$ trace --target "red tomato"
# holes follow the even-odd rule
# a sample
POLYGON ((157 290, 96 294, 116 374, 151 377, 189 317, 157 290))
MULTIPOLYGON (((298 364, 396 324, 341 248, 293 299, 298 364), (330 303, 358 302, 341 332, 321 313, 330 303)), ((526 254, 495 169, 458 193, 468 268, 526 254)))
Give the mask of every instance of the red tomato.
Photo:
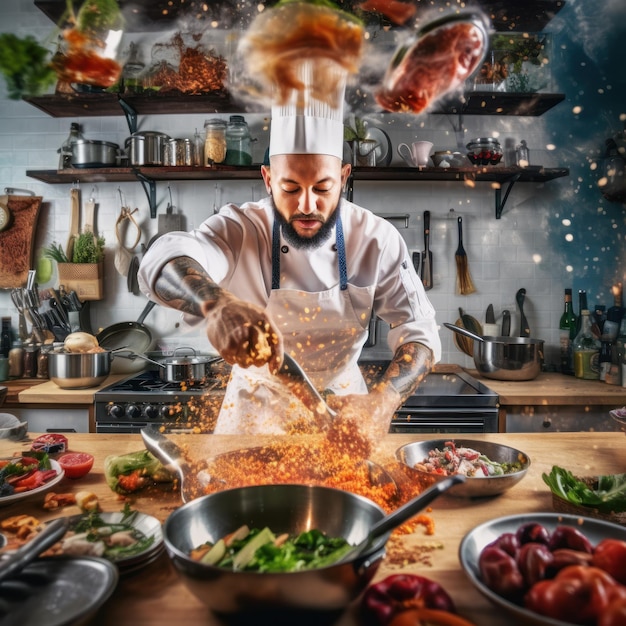
POLYGON ((626 586, 626 541, 614 539, 604 539, 598 543, 593 553, 591 564, 607 572, 620 583, 626 586))
POLYGON ((85 476, 92 468, 94 461, 94 457, 88 453, 80 452, 75 452, 71 453, 67 453, 58 458, 58 463, 65 472, 66 476, 71 479, 76 479, 85 476))

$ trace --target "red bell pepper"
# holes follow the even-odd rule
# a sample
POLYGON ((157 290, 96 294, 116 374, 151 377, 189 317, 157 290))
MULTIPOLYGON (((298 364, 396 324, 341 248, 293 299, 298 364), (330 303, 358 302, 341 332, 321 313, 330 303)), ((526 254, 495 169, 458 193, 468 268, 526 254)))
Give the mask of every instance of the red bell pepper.
POLYGON ((524 598, 524 607, 550 618, 574 624, 595 624, 600 615, 607 609, 610 600, 616 599, 621 593, 622 586, 606 572, 598 568, 591 566, 572 565, 565 568, 558 573, 554 579, 541 581, 532 586, 524 598))
POLYGON ((444 612, 456 613, 455 606, 451 598, 441 585, 436 582, 421 576, 410 574, 397 574, 389 576, 378 583, 371 585, 364 593, 362 604, 366 619, 381 626, 387 626, 397 614, 406 611, 416 609, 419 614, 419 609, 432 609, 444 612))

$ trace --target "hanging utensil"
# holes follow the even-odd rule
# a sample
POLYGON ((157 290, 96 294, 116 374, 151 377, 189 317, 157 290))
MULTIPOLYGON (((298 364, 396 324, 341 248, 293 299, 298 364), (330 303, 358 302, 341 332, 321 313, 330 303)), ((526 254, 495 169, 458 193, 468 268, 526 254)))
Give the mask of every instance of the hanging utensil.
POLYGON ((522 288, 517 291, 516 296, 516 301, 520 310, 520 331, 519 336, 524 337, 530 337, 530 332, 529 325, 523 310, 524 302, 526 294, 526 290, 522 288))
POLYGON ((70 190, 70 228, 66 248, 66 256, 69 262, 71 262, 73 257, 73 252, 75 239, 79 233, 80 223, 80 190, 77 186, 70 190))
POLYGON ((511 316, 509 310, 504 310, 502 316, 502 333, 501 331, 502 336, 510 336, 510 330, 511 316))
POLYGON ((424 236, 424 250, 422 254, 421 273, 421 279, 425 290, 430 290, 433 286, 433 280, 432 253, 430 250, 430 211, 426 210, 423 215, 424 225, 423 224, 424 236))
POLYGON ((129 271, 134 254, 133 253, 141 238, 141 229, 135 220, 133 216, 138 210, 136 207, 133 211, 128 207, 122 205, 120 212, 115 225, 115 233, 117 241, 117 247, 114 261, 114 265, 119 274, 123 276, 128 276, 129 271), (125 244, 125 239, 126 227, 129 222, 136 228, 136 238, 132 245, 128 248, 125 244))
POLYGON ((456 266, 457 270, 456 289, 456 293, 462 295, 467 295, 476 292, 476 289, 469 270, 468 260, 466 252, 463 245, 462 218, 460 215, 457 220, 458 226, 458 246, 455 255, 456 266))
POLYGON ((28 337, 28 333, 24 309, 24 303, 22 289, 18 288, 11 289, 11 299, 18 313, 18 337, 23 343, 28 337))

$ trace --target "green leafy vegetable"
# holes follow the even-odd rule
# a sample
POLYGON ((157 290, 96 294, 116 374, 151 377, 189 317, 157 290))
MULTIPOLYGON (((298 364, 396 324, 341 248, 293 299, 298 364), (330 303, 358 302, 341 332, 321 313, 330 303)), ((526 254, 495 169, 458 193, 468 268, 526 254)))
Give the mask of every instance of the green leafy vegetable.
POLYGON ((557 466, 553 466, 550 474, 543 473, 542 478, 554 494, 576 505, 588 506, 594 508, 603 513, 611 513, 626 512, 626 473, 597 476, 597 486, 593 488, 583 481, 573 475, 571 471, 557 466))
POLYGON ((120 482, 120 478, 131 473, 136 472, 145 478, 148 478, 157 482, 169 482, 173 480, 171 473, 166 470, 159 460, 146 450, 130 453, 123 455, 111 455, 105 458, 104 465, 105 478, 110 488, 114 491, 125 494, 129 492, 120 482))
POLYGON ((36 41, 31 35, 21 38, 11 33, 0 34, 0 72, 4 75, 8 91, 9 98, 17 100, 28 95, 39 95, 56 82, 56 75, 49 63, 50 52, 36 41))
POLYGON ((94 237, 93 233, 89 232, 85 232, 78 235, 74 242, 72 261, 74 263, 97 263, 103 260, 104 256, 104 247, 105 241, 103 237, 94 237))
MULTIPOLYGON (((75 20, 77 28, 82 31, 115 30, 119 30, 123 28, 124 24, 124 20, 119 6, 117 0, 85 0, 77 12, 75 20)), ((72 0, 68 0, 68 10, 71 10, 71 4, 72 0)))
POLYGON ((291 572, 321 568, 334 563, 353 547, 343 538, 330 538, 317 529, 304 532, 294 537, 277 538, 269 528, 253 529, 242 539, 235 539, 230 541, 218 540, 215 545, 224 544, 225 548, 225 555, 216 562, 199 557, 201 561, 222 567, 236 570, 262 572, 291 572))

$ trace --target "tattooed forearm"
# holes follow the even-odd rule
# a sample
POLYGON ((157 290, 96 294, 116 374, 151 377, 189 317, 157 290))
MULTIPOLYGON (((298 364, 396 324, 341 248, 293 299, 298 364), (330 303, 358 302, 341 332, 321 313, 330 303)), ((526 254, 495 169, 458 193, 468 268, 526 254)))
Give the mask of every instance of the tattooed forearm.
POLYGON ((217 300, 222 291, 211 279, 202 267, 194 260, 188 257, 178 257, 167 263, 163 268, 155 284, 155 293, 171 307, 189 314, 203 316, 203 304, 205 309, 208 304, 217 300))
POLYGON ((381 382, 389 382, 400 395, 403 403, 409 397, 432 369, 434 364, 432 351, 424 345, 416 342, 412 342, 400 346, 394 355, 387 369, 382 376, 381 382))

